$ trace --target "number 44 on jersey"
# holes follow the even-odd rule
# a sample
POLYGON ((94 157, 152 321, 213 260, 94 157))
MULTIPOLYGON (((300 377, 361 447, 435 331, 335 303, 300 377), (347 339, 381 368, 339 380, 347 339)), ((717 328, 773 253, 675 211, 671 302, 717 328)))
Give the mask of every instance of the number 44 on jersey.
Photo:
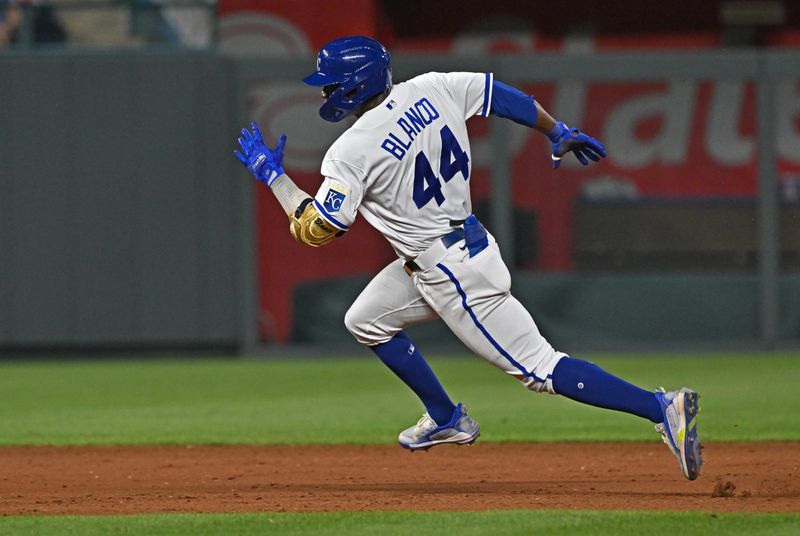
MULTIPOLYGON (((413 199, 417 207, 421 209, 434 198, 439 206, 445 201, 441 181, 435 174, 428 158, 424 153, 420 152, 417 156, 415 162, 415 171, 413 189, 413 199)), ((439 167, 439 174, 445 183, 450 181, 457 173, 461 173, 465 181, 469 179, 469 156, 462 149, 449 127, 445 125, 440 131, 442 146, 439 167)))

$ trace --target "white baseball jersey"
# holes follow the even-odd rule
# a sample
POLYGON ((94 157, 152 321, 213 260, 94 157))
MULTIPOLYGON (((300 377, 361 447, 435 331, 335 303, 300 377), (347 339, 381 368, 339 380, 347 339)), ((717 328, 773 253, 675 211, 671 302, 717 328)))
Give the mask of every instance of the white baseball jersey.
POLYGON ((396 86, 381 104, 366 113, 331 146, 322 164, 323 183, 314 202, 319 212, 333 225, 345 231, 354 221, 357 211, 387 238, 400 257, 379 273, 364 290, 344 317, 346 326, 356 339, 369 346, 384 343, 406 327, 440 317, 469 348, 502 370, 515 377, 531 390, 553 392, 551 374, 556 364, 565 354, 555 351, 539 332, 530 314, 510 293, 510 275, 492 236, 488 247, 473 257, 467 249, 454 244, 449 247, 436 240, 452 230, 451 220, 464 220, 471 212, 469 181, 471 158, 465 121, 474 114, 489 115, 491 106, 492 74, 428 73, 396 86), (410 277, 403 268, 403 258, 430 261, 410 277))
POLYGON ((465 120, 476 114, 486 116, 490 113, 492 73, 427 73, 394 86, 389 95, 381 104, 365 113, 330 147, 322 163, 321 172, 325 179, 316 196, 315 207, 335 227, 346 231, 353 224, 357 211, 386 237, 399 256, 409 259, 415 257, 429 246, 433 240, 452 230, 450 220, 464 220, 471 212, 469 177, 472 164, 465 120))

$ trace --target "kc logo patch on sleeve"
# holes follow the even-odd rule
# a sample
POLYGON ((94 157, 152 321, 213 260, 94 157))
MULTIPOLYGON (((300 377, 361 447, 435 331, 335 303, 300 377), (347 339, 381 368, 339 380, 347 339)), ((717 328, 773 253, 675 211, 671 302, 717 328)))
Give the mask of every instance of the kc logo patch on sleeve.
POLYGON ((325 196, 323 206, 327 211, 332 213, 337 212, 341 209, 343 203, 346 198, 349 191, 344 185, 336 182, 332 182, 325 196))

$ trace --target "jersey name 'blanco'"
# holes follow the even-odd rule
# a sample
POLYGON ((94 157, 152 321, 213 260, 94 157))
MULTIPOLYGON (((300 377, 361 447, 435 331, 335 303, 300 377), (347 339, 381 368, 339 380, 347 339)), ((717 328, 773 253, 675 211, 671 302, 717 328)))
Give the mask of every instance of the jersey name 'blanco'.
POLYGON ((410 259, 427 249, 433 240, 451 231, 451 220, 463 220, 472 212, 469 177, 472 164, 465 120, 476 114, 486 116, 490 113, 492 73, 427 73, 395 86, 383 102, 359 118, 329 149, 322 163, 321 172, 325 178, 314 200, 316 208, 335 227, 346 231, 353 224, 357 210, 374 227, 386 237, 399 256, 410 259))

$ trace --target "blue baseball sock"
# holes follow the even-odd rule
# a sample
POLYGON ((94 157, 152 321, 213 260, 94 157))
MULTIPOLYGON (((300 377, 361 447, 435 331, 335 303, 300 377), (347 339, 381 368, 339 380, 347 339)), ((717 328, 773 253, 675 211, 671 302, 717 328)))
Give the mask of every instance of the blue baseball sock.
POLYGON ((552 374, 552 382, 555 392, 576 401, 594 406, 630 413, 650 420, 656 423, 663 422, 663 416, 661 407, 654 393, 640 388, 608 373, 593 363, 575 358, 564 357, 557 363, 552 374))
POLYGON ((424 404, 429 415, 437 424, 442 425, 449 422, 455 410, 455 406, 446 393, 442 386, 422 355, 405 332, 401 331, 394 336, 390 341, 370 347, 386 366, 414 391, 424 404))

